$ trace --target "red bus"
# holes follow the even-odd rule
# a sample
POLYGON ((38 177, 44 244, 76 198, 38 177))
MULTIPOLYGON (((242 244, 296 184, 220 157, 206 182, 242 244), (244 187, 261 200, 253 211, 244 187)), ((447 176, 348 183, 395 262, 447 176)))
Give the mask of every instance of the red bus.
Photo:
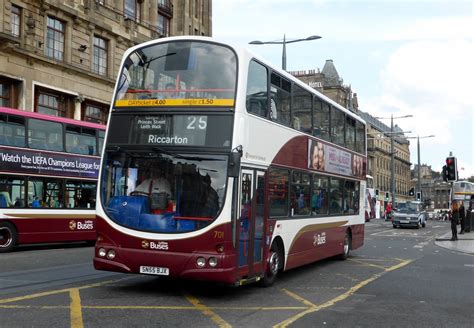
POLYGON ((104 141, 106 127, 103 125, 47 115, 15 109, 0 107, 0 252, 11 251, 15 245, 25 244, 76 241, 96 241, 95 224, 95 206, 97 183, 100 161, 100 154, 104 141))
POLYGON ((366 126, 362 119, 290 75, 246 51, 203 37, 172 37, 149 42, 133 47, 125 53, 115 91, 101 167, 97 212, 97 239, 94 261, 95 269, 131 273, 161 275, 219 282, 236 285, 259 281, 270 286, 279 272, 332 256, 347 257, 350 251, 364 245, 364 212, 366 164, 366 126))

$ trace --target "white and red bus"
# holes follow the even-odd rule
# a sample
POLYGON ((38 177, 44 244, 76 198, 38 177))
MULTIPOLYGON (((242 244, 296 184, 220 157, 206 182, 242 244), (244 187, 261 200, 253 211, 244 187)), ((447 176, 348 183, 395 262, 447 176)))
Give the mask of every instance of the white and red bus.
POLYGON ((15 109, 0 107, 0 253, 12 250, 15 245, 25 244, 76 241, 92 241, 96 240, 95 223, 95 204, 100 158, 100 152, 104 142, 105 126, 103 125, 15 109))
POLYGON ((465 208, 468 209, 470 204, 471 198, 474 198, 474 183, 467 181, 456 181, 452 183, 452 193, 451 202, 456 201, 462 201, 464 205, 465 208))
POLYGON ((332 256, 348 257, 349 251, 363 245, 366 162, 366 128, 363 120, 295 78, 247 51, 203 37, 172 37, 149 42, 133 47, 125 53, 113 101, 101 167, 97 212, 98 240, 96 244, 94 263, 96 269, 131 273, 138 273, 204 280, 240 285, 249 282, 261 281, 270 286, 279 272, 332 256))

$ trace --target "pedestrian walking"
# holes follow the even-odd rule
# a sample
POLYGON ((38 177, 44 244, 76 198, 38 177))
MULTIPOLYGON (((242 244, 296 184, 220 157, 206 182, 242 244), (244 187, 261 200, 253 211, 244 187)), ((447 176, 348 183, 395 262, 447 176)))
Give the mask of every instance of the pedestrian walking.
POLYGON ((388 202, 386 208, 385 213, 386 219, 384 220, 389 221, 390 221, 392 217, 392 206, 391 202, 388 202))
POLYGON ((451 224, 452 236, 451 241, 455 241, 458 240, 457 233, 457 227, 456 227, 459 221, 459 206, 458 202, 454 201, 453 201, 451 205, 451 214, 452 212, 451 219, 451 224))
POLYGON ((465 207, 464 206, 463 201, 460 201, 459 213, 461 229, 459 234, 464 234, 465 231, 466 217, 465 207))

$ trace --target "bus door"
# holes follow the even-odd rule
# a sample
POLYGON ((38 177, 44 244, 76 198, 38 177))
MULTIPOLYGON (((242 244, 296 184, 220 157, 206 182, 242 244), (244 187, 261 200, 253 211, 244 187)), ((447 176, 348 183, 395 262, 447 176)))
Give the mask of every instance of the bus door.
POLYGON ((262 264, 264 240, 264 172, 255 170, 247 170, 243 169, 241 179, 241 193, 239 227, 239 241, 238 260, 239 272, 242 277, 257 274, 262 271, 262 264))

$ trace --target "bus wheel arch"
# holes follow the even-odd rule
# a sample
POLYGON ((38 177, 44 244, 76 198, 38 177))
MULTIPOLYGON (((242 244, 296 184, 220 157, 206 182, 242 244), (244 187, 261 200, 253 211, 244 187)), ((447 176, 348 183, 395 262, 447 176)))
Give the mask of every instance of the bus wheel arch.
POLYGON ((339 256, 339 259, 344 260, 346 260, 349 256, 350 251, 352 248, 352 230, 349 228, 347 228, 345 232, 345 235, 343 244, 343 248, 342 252, 339 256))
POLYGON ((270 248, 269 254, 265 266, 265 270, 262 278, 260 282, 262 287, 268 287, 272 285, 276 279, 279 272, 283 270, 284 266, 284 245, 281 237, 275 237, 270 248))
POLYGON ((4 221, 0 222, 0 253, 5 253, 11 251, 15 246, 17 242, 18 238, 17 228, 16 228, 14 224, 8 221, 4 221))

